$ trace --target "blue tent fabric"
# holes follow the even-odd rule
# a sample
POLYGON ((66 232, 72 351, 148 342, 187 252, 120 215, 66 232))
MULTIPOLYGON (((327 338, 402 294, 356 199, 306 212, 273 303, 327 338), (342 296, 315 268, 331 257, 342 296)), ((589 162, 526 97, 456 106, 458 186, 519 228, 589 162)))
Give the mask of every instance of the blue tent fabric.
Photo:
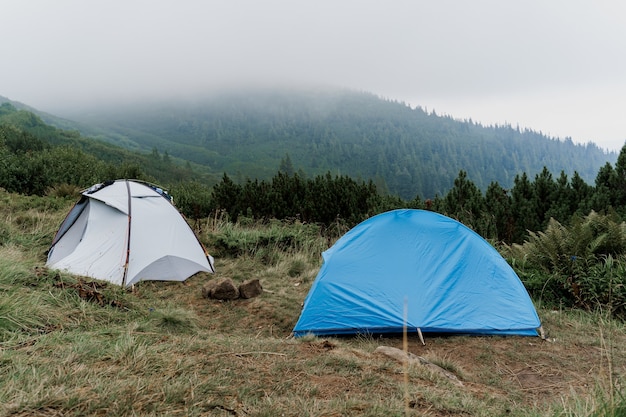
POLYGON ((503 257, 485 240, 466 226, 450 218, 430 211, 403 209, 388 212, 372 217, 353 228, 322 254, 324 262, 305 300, 301 314, 293 332, 297 338, 308 334, 323 335, 396 333, 402 332, 406 317, 407 331, 472 334, 537 336, 540 321, 530 297, 519 278, 503 257))

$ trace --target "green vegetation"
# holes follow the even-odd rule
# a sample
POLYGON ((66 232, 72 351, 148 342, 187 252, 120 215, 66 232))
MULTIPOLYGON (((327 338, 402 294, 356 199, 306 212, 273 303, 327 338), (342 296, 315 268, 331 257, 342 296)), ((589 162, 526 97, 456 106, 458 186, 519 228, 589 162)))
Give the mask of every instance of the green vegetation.
MULTIPOLYGON (((403 365, 372 352, 380 345, 402 347, 401 337, 306 338, 295 340, 288 337, 299 315, 301 305, 320 266, 320 253, 345 231, 299 222, 260 222, 241 215, 236 223, 219 214, 192 223, 202 241, 216 257, 217 276, 240 281, 259 277, 265 291, 259 298, 229 302, 210 301, 201 297, 201 287, 211 277, 201 273, 184 283, 142 282, 129 291, 106 283, 90 283, 91 296, 78 290, 86 284, 83 278, 45 269, 45 252, 59 223, 73 204, 74 198, 27 196, 0 191, 0 400, 0 415, 55 415, 276 416, 358 415, 363 416, 473 415, 478 416, 619 416, 625 407, 621 389, 626 368, 626 326, 600 309, 547 308, 541 299, 537 304, 548 339, 509 337, 426 337, 426 347, 415 338, 409 339, 409 350, 457 375, 464 386, 456 385, 425 367, 411 366, 405 379, 403 365)), ((616 277, 623 273, 616 257, 611 267, 616 277)), ((608 228, 612 221, 602 220, 608 228)), ((593 219, 581 219, 585 225, 593 219)))
POLYGON ((217 177, 208 170, 153 148, 144 154, 84 138, 77 131, 52 128, 35 115, 6 103, 0 106, 0 373, 0 411, 12 415, 51 414, 235 415, 406 414, 400 367, 372 354, 377 344, 401 345, 397 339, 286 340, 297 318, 303 300, 319 268, 320 253, 353 226, 368 217, 395 208, 417 208, 436 211, 458 219, 495 244, 510 261, 539 308, 549 339, 545 342, 514 339, 470 338, 432 339, 426 349, 414 342, 411 349, 453 372, 478 390, 458 389, 423 369, 410 369, 409 412, 472 415, 617 415, 626 407, 621 386, 626 359, 617 347, 624 343, 626 309, 626 146, 615 162, 602 164, 590 186, 576 170, 570 178, 563 170, 556 178, 545 165, 534 177, 524 172, 516 174, 508 189, 493 179, 484 190, 468 171, 460 169, 446 193, 425 199, 416 196, 409 200, 388 193, 389 184, 378 177, 367 181, 329 171, 311 176, 294 167, 291 153, 284 153, 272 178, 233 178, 223 172, 217 177), (218 274, 239 281, 259 277, 266 291, 260 298, 245 302, 211 303, 200 296, 205 275, 195 277, 184 284, 142 283, 131 291, 44 269, 45 253, 54 233, 81 188, 113 178, 137 178, 164 184, 206 247, 216 257, 218 274), (459 344, 466 353, 458 355, 459 344))
POLYGON ((576 145, 569 139, 558 141, 539 132, 508 125, 484 126, 469 120, 461 121, 420 108, 412 108, 402 103, 384 100, 371 94, 340 90, 312 91, 248 90, 221 94, 189 102, 173 101, 126 106, 122 103, 113 109, 95 109, 86 114, 74 114, 69 117, 84 123, 80 128, 89 135, 117 144, 132 143, 132 148, 148 152, 154 148, 171 155, 206 167, 219 178, 224 172, 241 185, 248 179, 270 180, 287 155, 293 166, 308 178, 327 175, 344 176, 366 181, 372 180, 379 191, 409 200, 419 196, 426 199, 447 193, 459 171, 463 169, 483 193, 493 180, 509 190, 516 176, 524 172, 532 178, 545 167, 556 174, 562 170, 571 178, 576 171, 585 181, 592 182, 599 168, 607 162, 615 163, 617 154, 605 152, 592 144, 576 145), (84 126, 96 126, 99 130, 89 130, 84 126))
MULTIPOLYGON (((72 195, 79 189, 110 179, 121 178, 136 178, 159 183, 171 190, 181 211, 196 222, 210 216, 225 215, 234 222, 240 215, 257 220, 296 220, 307 223, 318 223, 331 228, 350 227, 372 215, 395 208, 423 208, 436 211, 457 219, 493 242, 522 243, 533 232, 545 230, 551 218, 566 226, 575 218, 588 215, 592 211, 604 214, 613 213, 620 218, 626 216, 626 149, 621 151, 614 166, 607 161, 597 172, 594 186, 588 185, 576 170, 570 178, 563 170, 556 179, 545 165, 532 179, 526 172, 515 175, 510 189, 492 180, 483 192, 479 182, 464 169, 460 170, 446 193, 425 199, 416 196, 409 200, 388 194, 376 186, 376 177, 367 181, 329 172, 311 177, 295 167, 289 153, 280 159, 279 170, 270 179, 232 177, 220 172, 221 179, 174 159, 167 151, 162 155, 155 146, 146 154, 132 152, 83 137, 76 131, 61 130, 48 125, 31 112, 17 109, 8 102, 0 106, 0 186, 8 191, 32 195, 72 195)), ((348 101, 352 113, 356 113, 357 103, 369 102, 372 107, 382 102, 369 96, 340 94, 332 99, 322 96, 334 103, 348 101)), ((263 96, 255 96, 248 105, 257 110, 262 109, 263 96)), ((325 113, 320 110, 331 103, 324 101, 314 113, 319 116, 325 113)), ((241 98, 231 97, 229 103, 235 105, 241 98)), ((295 101, 301 104, 302 97, 296 96, 295 101)), ((262 115, 256 114, 254 121, 262 115)))
POLYGON ((467 173, 461 170, 447 194, 440 198, 422 200, 418 196, 410 201, 380 194, 372 183, 359 182, 347 177, 333 177, 329 174, 308 180, 297 173, 290 175, 280 171, 269 181, 247 180, 244 185, 237 184, 225 174, 220 182, 213 187, 210 197, 202 198, 204 208, 193 211, 183 211, 190 217, 196 212, 206 214, 217 210, 225 212, 233 221, 241 214, 257 219, 298 219, 308 222, 321 223, 328 226, 341 221, 350 227, 371 216, 394 208, 418 208, 436 211, 454 218, 470 227, 486 239, 509 244, 523 242, 531 232, 544 230, 551 219, 566 224, 593 211, 604 214, 613 213, 620 219, 626 214, 626 176, 617 174, 626 160, 626 148, 623 148, 615 168, 608 163, 599 171, 595 187, 586 184, 576 172, 570 181, 563 171, 556 181, 546 167, 531 181, 525 173, 516 177, 513 188, 507 190, 496 182, 492 182, 484 194, 470 179, 467 173))
MULTIPOLYGON (((53 128, 33 114, 5 103, 0 106, 0 414, 13 415, 398 415, 618 416, 626 407, 622 386, 626 368, 625 337, 626 299, 626 147, 613 165, 608 162, 600 167, 591 186, 575 171, 570 178, 563 170, 556 179, 546 165, 533 176, 517 173, 508 189, 492 178, 486 189, 471 170, 459 169, 446 192, 422 200, 418 195, 408 200, 385 191, 403 194, 380 176, 335 174, 327 169, 311 175, 298 168, 304 156, 296 152, 279 155, 278 172, 265 178, 210 174, 210 170, 179 159, 154 147, 144 154, 84 138, 76 131, 53 128), (302 304, 321 263, 320 253, 359 221, 386 210, 405 207, 433 210, 458 219, 495 244, 513 265, 535 301, 548 336, 546 341, 523 338, 429 337, 426 347, 411 339, 411 351, 456 374, 465 385, 461 388, 422 368, 410 368, 406 384, 402 366, 372 353, 379 344, 402 346, 397 338, 289 339, 302 304), (141 282, 132 291, 45 269, 45 254, 59 224, 76 199, 77 190, 108 179, 127 177, 156 181, 167 187, 205 246, 216 258, 217 275, 240 281, 258 277, 266 291, 256 299, 222 303, 201 298, 201 287, 208 277, 202 273, 184 283, 141 282)), ((360 147, 345 141, 329 158, 361 154, 360 147)), ((362 136, 369 138, 373 157, 378 151, 368 133, 382 127, 361 120, 362 136)), ((266 119, 272 128, 294 133, 294 124, 279 124, 279 117, 266 119)), ((234 130, 236 118, 214 131, 227 140, 234 130)), ((486 129, 442 118, 451 133, 457 128, 486 129)), ((413 153, 399 132, 399 153, 413 153)), ((333 120, 342 115, 322 112, 323 106, 314 114, 333 120)), ((421 113, 392 102, 395 110, 421 113)), ((261 122, 263 117, 244 112, 245 117, 261 122)), ((250 140, 254 132, 239 129, 239 133, 250 140)), ((424 180, 438 181, 435 169, 424 180)), ((441 120, 424 112, 425 121, 441 120)), ((251 154, 249 161, 268 162, 251 154)), ((342 119, 347 138, 349 121, 342 119)), ((437 158, 436 150, 423 156, 437 158)))
POLYGON ((616 220, 616 216, 605 216, 592 212, 587 217, 575 219, 571 226, 565 226, 552 219, 545 232, 532 232, 528 240, 522 245, 514 245, 508 248, 508 253, 526 287, 534 298, 556 308, 560 306, 577 307, 592 311, 598 309, 603 310, 612 315, 626 320, 626 223, 616 220))
POLYGON ((162 155, 155 149, 146 154, 128 151, 106 143, 82 137, 78 131, 69 131, 58 129, 46 124, 33 113, 17 109, 9 103, 2 103, 0 107, 0 186, 6 190, 28 194, 44 195, 50 188, 62 185, 74 185, 84 188, 107 179, 118 178, 135 178, 154 181, 159 180, 169 183, 200 180, 210 183, 215 182, 205 168, 174 160, 167 153, 162 155))

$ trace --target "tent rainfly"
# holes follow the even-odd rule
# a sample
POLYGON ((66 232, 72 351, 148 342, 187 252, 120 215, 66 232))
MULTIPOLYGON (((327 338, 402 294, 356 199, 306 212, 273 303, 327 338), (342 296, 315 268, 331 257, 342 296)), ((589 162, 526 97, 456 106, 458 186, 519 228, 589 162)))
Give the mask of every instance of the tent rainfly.
POLYGON ((144 182, 133 180, 118 180, 95 185, 82 193, 80 200, 73 207, 61 225, 52 242, 46 265, 53 269, 65 270, 71 273, 111 282, 123 286, 129 286, 143 280, 183 281, 198 272, 214 272, 213 259, 206 251, 182 216, 174 206, 169 195, 160 188, 144 182))
POLYGON ((402 333, 405 323, 409 332, 459 333, 464 334, 537 336, 541 323, 529 295, 519 278, 503 257, 483 238, 459 222, 434 212, 403 209, 379 214, 355 226, 322 255, 324 262, 305 300, 300 317, 294 328, 296 338, 307 334, 322 335, 402 333))

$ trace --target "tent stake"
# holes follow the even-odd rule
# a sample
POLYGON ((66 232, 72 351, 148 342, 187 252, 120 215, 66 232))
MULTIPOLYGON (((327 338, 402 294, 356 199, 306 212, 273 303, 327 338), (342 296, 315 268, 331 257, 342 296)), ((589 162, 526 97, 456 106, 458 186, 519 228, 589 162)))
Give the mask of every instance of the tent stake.
POLYGON ((540 336, 542 340, 546 340, 545 332, 544 331, 543 326, 540 326, 539 328, 540 336))
POLYGON ((418 335, 420 340, 423 346, 424 345, 425 347, 425 342, 423 336, 423 335, 420 328, 417 328, 418 335))

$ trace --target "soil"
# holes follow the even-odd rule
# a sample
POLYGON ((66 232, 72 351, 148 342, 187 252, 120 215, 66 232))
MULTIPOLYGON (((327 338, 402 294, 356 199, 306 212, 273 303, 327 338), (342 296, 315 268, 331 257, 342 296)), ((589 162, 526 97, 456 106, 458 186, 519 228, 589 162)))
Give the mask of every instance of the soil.
MULTIPOLYGON (((425 335, 425 346, 415 334, 409 336, 408 351, 422 357, 454 374, 464 385, 459 388, 478 400, 501 399, 503 403, 523 404, 533 408, 540 408, 578 397, 593 397, 598 389, 608 391, 610 387, 608 372, 612 372, 613 382, 618 387, 621 376, 626 375, 626 353, 621 347, 626 341, 624 331, 613 331, 614 340, 605 341, 606 331, 591 324, 581 324, 576 315, 544 310, 540 314, 547 337, 457 336, 425 335)), ((213 322, 228 318, 234 309, 240 312, 239 329, 254 329, 253 336, 286 339, 297 317, 284 317, 276 311, 282 311, 271 299, 270 293, 251 300, 236 300, 222 304, 202 298, 200 285, 190 282, 191 289, 197 295, 186 299, 187 305, 196 311, 197 315, 213 322), (223 307, 224 315, 219 314, 223 307)), ((360 361, 371 368, 373 363, 390 359, 378 358, 373 352, 377 346, 383 345, 403 349, 402 335, 394 337, 381 337, 366 345, 353 338, 318 338, 294 345, 301 361, 313 360, 323 355, 338 355, 360 361), (374 348, 364 351, 364 345, 374 348)), ((318 387, 316 396, 327 398, 344 397, 346 393, 366 395, 368 390, 349 378, 330 373, 306 376, 318 387)), ((429 398, 418 395, 411 399, 412 407, 419 408, 429 404, 429 398)), ((410 382, 417 385, 433 386, 439 383, 425 379, 410 382)), ((402 383, 402 372, 389 371, 398 382, 402 383)), ((450 415, 450 411, 444 409, 429 415, 450 415)), ((395 387, 380 387, 392 393, 395 387)), ((268 356, 268 362, 277 358, 268 356)), ((452 414, 463 415, 462 411, 452 414)))

